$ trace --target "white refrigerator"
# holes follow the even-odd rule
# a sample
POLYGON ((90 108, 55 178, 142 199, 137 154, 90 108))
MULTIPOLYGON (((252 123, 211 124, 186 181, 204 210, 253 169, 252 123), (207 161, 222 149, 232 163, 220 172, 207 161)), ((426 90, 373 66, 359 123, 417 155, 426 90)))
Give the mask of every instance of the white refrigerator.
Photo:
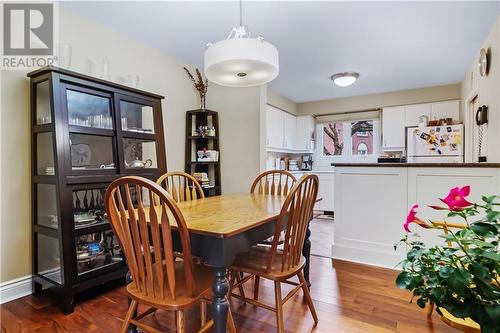
POLYGON ((462 124, 458 125, 421 127, 406 127, 406 151, 408 163, 464 163, 463 149, 464 129, 462 124))

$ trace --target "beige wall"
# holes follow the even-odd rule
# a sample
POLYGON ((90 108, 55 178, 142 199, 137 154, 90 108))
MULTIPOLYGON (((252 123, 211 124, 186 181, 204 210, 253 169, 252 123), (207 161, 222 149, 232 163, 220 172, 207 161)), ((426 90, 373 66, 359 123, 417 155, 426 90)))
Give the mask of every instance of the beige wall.
MULTIPOLYGON (((489 74, 484 77, 480 76, 477 64, 479 55, 479 50, 478 50, 469 70, 466 74, 462 83, 462 88, 461 92, 464 103, 465 104, 476 95, 480 105, 487 105, 489 108, 488 112, 487 139, 487 154, 488 162, 500 162, 500 18, 498 18, 481 47, 489 49, 490 55, 490 67, 489 74)), ((476 110, 467 110, 467 105, 463 106, 462 115, 463 119, 467 119, 470 114, 474 115, 476 110)))
POLYGON ((461 95, 461 83, 456 84, 416 89, 376 94, 342 98, 302 103, 298 104, 298 114, 303 115, 316 115, 332 113, 339 113, 343 112, 364 110, 392 106, 423 103, 439 101, 460 99, 461 95))
MULTIPOLYGON (((182 68, 185 63, 158 50, 66 10, 60 9, 60 41, 73 47, 71 69, 99 77, 102 59, 109 59, 111 79, 123 83, 128 74, 138 74, 140 78, 140 88, 167 96, 162 104, 163 109, 168 169, 173 170, 184 170, 185 111, 199 107, 196 93, 182 68)), ((1 130, 0 137, 2 162, 0 179, 2 192, 0 219, 1 241, 0 247, 1 257, 0 281, 3 282, 31 274, 30 195, 30 139, 28 82, 25 71, 2 71, 1 110, 1 130)), ((249 139, 259 137, 260 99, 260 88, 233 89, 212 85, 208 93, 208 107, 220 112, 222 185, 224 192, 247 191, 251 180, 259 171, 259 140, 249 139)))
POLYGON ((286 111, 292 114, 296 115, 298 114, 298 110, 297 103, 294 102, 288 98, 277 93, 268 87, 267 88, 267 103, 282 110, 286 111))

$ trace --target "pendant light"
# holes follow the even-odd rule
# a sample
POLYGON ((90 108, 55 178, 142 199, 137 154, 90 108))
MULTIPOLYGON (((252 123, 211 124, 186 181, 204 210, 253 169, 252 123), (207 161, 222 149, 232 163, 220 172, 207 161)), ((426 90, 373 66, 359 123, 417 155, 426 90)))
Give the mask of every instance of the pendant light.
POLYGON ((205 75, 208 80, 219 85, 233 87, 249 87, 261 85, 271 81, 278 76, 279 68, 278 50, 275 46, 268 42, 262 37, 253 38, 247 27, 242 24, 242 2, 240 1, 240 22, 238 27, 234 27, 226 39, 215 43, 209 43, 204 55, 205 67, 205 75))

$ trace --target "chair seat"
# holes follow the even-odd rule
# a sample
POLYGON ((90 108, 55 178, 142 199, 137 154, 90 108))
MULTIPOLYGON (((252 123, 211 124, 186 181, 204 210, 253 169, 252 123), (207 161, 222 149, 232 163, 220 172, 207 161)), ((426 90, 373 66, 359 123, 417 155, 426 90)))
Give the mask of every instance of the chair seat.
POLYGON ((252 274, 258 275, 261 277, 277 281, 286 279, 294 275, 305 266, 305 258, 301 256, 299 264, 283 270, 281 268, 283 255, 281 250, 277 250, 270 272, 267 268, 272 248, 267 246, 254 246, 249 252, 238 255, 231 267, 231 269, 252 274))
POLYGON ((127 290, 130 296, 135 299, 152 307, 159 308, 166 310, 176 310, 187 309, 204 297, 211 296, 211 287, 213 279, 213 269, 203 265, 193 264, 193 276, 195 283, 195 289, 192 296, 187 294, 186 281, 184 274, 184 261, 175 261, 175 273, 176 277, 175 294, 175 300, 173 299, 168 287, 165 274, 164 290, 165 296, 164 298, 161 297, 160 288, 155 282, 155 295, 146 295, 146 293, 137 289, 134 282, 127 285, 127 290))

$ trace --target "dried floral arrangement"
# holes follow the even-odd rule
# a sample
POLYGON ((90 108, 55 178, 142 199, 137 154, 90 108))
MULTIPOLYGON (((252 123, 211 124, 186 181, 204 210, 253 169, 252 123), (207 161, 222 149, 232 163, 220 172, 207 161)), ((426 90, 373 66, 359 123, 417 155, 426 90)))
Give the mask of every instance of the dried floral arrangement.
POLYGON ((186 73, 190 79, 193 83, 196 90, 198 91, 200 99, 200 108, 202 109, 206 109, 206 96, 208 88, 208 79, 204 80, 198 68, 195 69, 196 79, 186 67, 183 67, 186 73))

